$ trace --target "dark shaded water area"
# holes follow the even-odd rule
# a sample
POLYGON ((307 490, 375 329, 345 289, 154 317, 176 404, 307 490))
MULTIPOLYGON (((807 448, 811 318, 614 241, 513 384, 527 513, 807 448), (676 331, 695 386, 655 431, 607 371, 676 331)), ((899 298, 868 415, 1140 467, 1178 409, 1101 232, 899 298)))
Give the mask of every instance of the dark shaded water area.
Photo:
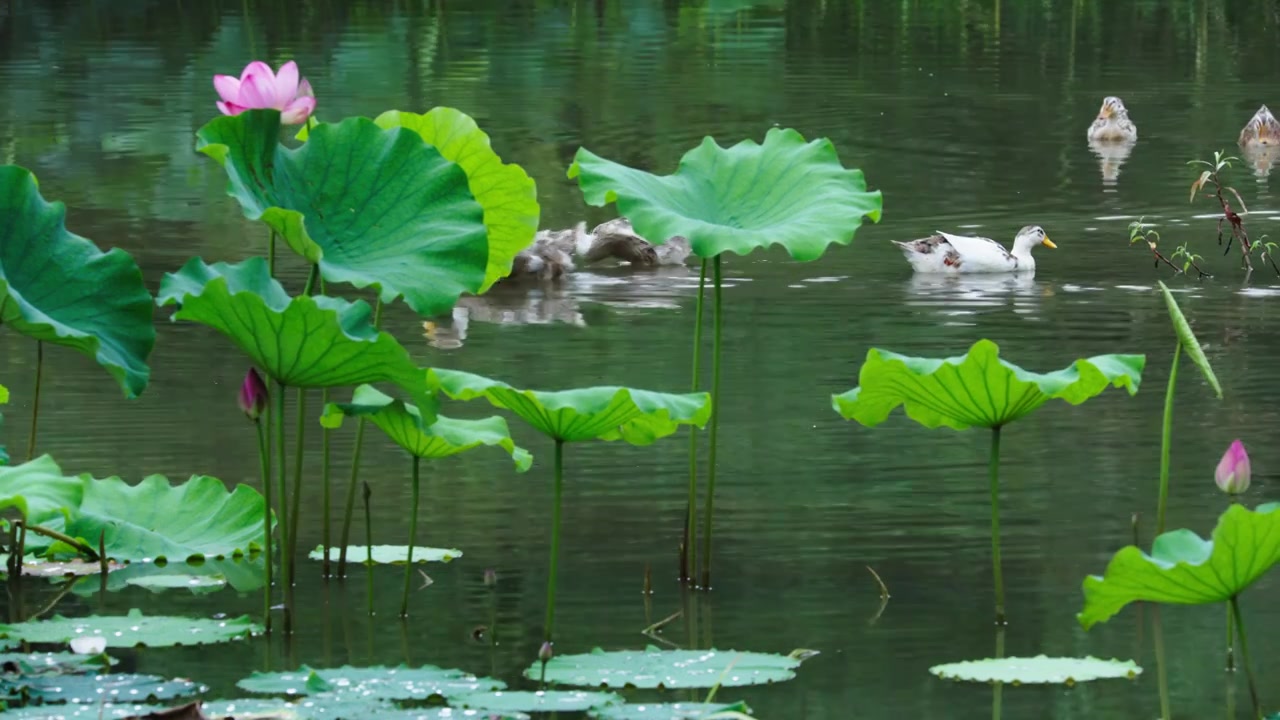
MULTIPOLYGON (((1213 487, 1213 467, 1233 437, 1248 443, 1256 471, 1250 500, 1278 499, 1275 436, 1280 320, 1272 317, 1280 280, 1263 269, 1247 280, 1217 245, 1213 205, 1187 202, 1192 160, 1228 150, 1259 103, 1279 103, 1280 19, 1273 4, 1254 0, 1001 2, 674 2, 83 2, 0 0, 0 161, 33 169, 45 196, 67 202, 74 232, 135 254, 151 288, 192 256, 231 261, 261 252, 267 234, 225 196, 223 170, 193 150, 195 131, 216 113, 213 73, 237 74, 249 59, 296 60, 317 91, 321 119, 449 105, 475 116, 505 160, 521 164, 537 181, 546 229, 611 217, 586 205, 565 171, 580 144, 603 156, 665 174, 706 134, 727 144, 783 125, 834 141, 846 165, 860 167, 885 199, 884 220, 814 263, 796 263, 779 250, 729 258, 715 592, 685 597, 674 580, 687 474, 683 435, 646 448, 597 443, 569 448, 557 651, 643 647, 642 627, 684 609, 664 637, 683 647, 819 652, 789 684, 718 694, 748 700, 760 718, 983 718, 992 712, 992 689, 936 680, 929 666, 993 654, 985 433, 924 430, 899 415, 872 431, 835 416, 828 396, 852 387, 870 346, 923 355, 961 354, 978 337, 994 339, 1009 360, 1042 372, 1106 351, 1148 354, 1142 392, 1110 391, 1080 407, 1054 403, 1004 432, 1004 560, 1010 612, 1006 653, 1134 658, 1148 670, 1137 681, 1003 690, 1006 718, 1141 718, 1158 714, 1150 634, 1133 608, 1087 633, 1076 624, 1081 582, 1129 540, 1135 511, 1148 539, 1153 524, 1163 390, 1175 341, 1154 280, 1170 281, 1223 383, 1221 401, 1185 366, 1177 401, 1170 525, 1208 533, 1227 500, 1213 487), (1038 249, 1035 278, 933 279, 915 277, 890 242, 945 229, 1008 240, 1025 224, 1042 224, 1060 249, 1038 249), (1186 242, 1206 256, 1211 280, 1173 279, 1128 241, 1127 224, 1145 215, 1170 247, 1186 242), (1123 96, 1141 135, 1129 156, 1098 155, 1084 139, 1103 95, 1123 96), (879 594, 866 565, 883 576, 893 598, 878 618, 879 594), (641 595, 646 565, 654 571, 654 596, 641 595)), ((314 564, 301 567, 298 637, 226 647, 136 652, 138 671, 191 675, 225 696, 249 670, 307 664, 439 663, 516 682, 540 644, 551 491, 550 444, 513 420, 513 434, 537 456, 531 472, 517 476, 500 454, 478 453, 427 465, 421 540, 466 553, 448 565, 422 566, 435 583, 413 594, 410 620, 398 621, 400 570, 376 569, 375 618, 368 618, 363 568, 344 583, 322 581, 314 564), (491 616, 483 569, 498 570, 496 650, 470 637, 491 616)), ((386 324, 420 361, 549 389, 610 383, 681 392, 688 387, 696 269, 655 272, 588 270, 555 287, 509 287, 463 303, 432 344, 407 308, 391 307, 386 324)), ((68 471, 126 477, 208 475, 257 486, 255 436, 234 403, 246 362, 226 339, 201 326, 170 323, 163 310, 149 390, 132 402, 91 361, 55 347, 48 352, 40 445, 68 471)), ((1176 717, 1221 717, 1231 692, 1246 716, 1245 678, 1225 675, 1221 608, 1169 608, 1163 615, 1176 717)), ((373 492, 374 542, 401 544, 408 531, 409 461, 375 432, 364 452, 373 492)), ((260 595, 156 593, 141 589, 64 601, 59 612, 257 613, 260 595)), ((1280 703, 1280 609, 1274 577, 1244 597, 1263 692, 1280 703)), ((29 414, 35 346, 10 332, 0 353, 0 380, 14 391, 4 424, 6 442, 20 458, 29 414)), ((1243 165, 1229 176, 1248 204, 1253 234, 1269 233, 1280 214, 1266 169, 1243 165)), ((321 541, 318 439, 307 459, 310 485, 301 546, 321 541)), ((351 432, 335 435, 335 496, 344 492, 351 432)), ((285 281, 301 288, 302 262, 287 258, 285 281)))

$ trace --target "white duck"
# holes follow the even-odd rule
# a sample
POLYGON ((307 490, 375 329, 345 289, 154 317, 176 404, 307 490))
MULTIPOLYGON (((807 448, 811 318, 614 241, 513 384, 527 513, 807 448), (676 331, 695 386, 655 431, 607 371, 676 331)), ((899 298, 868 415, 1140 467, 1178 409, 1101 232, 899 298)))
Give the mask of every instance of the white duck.
POLYGON ((917 273, 998 273, 1035 271, 1035 262, 1030 251, 1035 245, 1057 248, 1040 226, 1026 226, 1019 231, 1014 240, 1011 252, 995 241, 984 237, 954 235, 942 232, 932 236, 908 242, 892 241, 902 249, 905 256, 917 273))
POLYGON ((1108 96, 1103 101, 1097 117, 1087 130, 1087 139, 1091 141, 1126 142, 1133 142, 1137 140, 1137 133, 1136 126, 1130 119, 1126 108, 1120 97, 1108 96))

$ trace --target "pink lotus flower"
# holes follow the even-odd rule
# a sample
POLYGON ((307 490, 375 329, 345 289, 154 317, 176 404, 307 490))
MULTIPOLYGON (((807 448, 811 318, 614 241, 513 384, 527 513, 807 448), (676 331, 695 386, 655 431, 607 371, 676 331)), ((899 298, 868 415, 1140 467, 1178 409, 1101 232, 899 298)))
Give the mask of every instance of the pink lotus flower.
POLYGON ((1215 482, 1222 491, 1233 495, 1243 493, 1248 489, 1251 479, 1251 463, 1242 443, 1237 439, 1231 444, 1218 465, 1215 474, 1215 482))
POLYGON ((213 85, 222 99, 215 104, 224 115, 237 115, 248 109, 275 109, 281 111, 281 123, 288 125, 294 125, 304 123, 315 109, 316 101, 311 86, 305 78, 299 81, 299 72, 295 62, 289 61, 281 67, 277 76, 265 62, 253 61, 245 67, 239 79, 225 75, 214 75, 213 85))

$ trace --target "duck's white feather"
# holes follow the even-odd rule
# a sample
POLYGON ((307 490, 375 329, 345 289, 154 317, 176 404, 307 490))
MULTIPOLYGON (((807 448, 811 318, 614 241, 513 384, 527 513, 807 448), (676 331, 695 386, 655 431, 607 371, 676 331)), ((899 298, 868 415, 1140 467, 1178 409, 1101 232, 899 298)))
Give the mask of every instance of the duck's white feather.
POLYGON ((933 236, 908 242, 895 242, 902 250, 906 258, 916 272, 952 274, 1024 272, 1035 270, 1035 263, 1029 252, 1016 249, 1012 252, 990 238, 958 235, 938 231, 933 236))

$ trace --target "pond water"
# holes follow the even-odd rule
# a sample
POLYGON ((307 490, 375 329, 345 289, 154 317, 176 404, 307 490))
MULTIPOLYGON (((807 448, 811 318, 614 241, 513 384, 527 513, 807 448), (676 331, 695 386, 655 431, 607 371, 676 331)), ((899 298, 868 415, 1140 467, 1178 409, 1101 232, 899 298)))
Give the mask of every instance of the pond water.
MULTIPOLYGON (((1170 525, 1207 533, 1227 501, 1212 484, 1214 464, 1233 437, 1248 442, 1256 473, 1250 499, 1277 499, 1277 277, 1261 268, 1249 281, 1217 244, 1213 204, 1187 202, 1193 160, 1227 149, 1260 103, 1279 103, 1280 16, 1261 0, 1077 0, 1056 3, 815 0, 767 3, 666 0, 469 2, 0 2, 0 161, 33 169, 45 196, 67 202, 73 231, 136 255, 150 287, 193 255, 231 261, 262 251, 265 233, 224 196, 222 169, 193 150, 193 132, 215 114, 211 75, 238 72, 248 59, 296 60, 318 93, 321 119, 450 105, 475 116, 500 154, 537 178, 545 228, 611 217, 586 205, 565 170, 577 148, 665 174, 706 134, 728 143, 783 125, 826 138, 885 195, 884 220, 814 263, 797 264, 780 251, 729 257, 715 592, 685 597, 674 579, 687 473, 682 436, 645 448, 598 444, 570 447, 557 652, 643 646, 642 628, 683 609, 663 637, 683 647, 820 652, 787 684, 719 694, 748 700, 760 718, 980 718, 992 713, 992 689, 935 680, 929 666, 994 653, 984 433, 923 430, 899 415, 873 431, 838 418, 829 395, 849 389, 870 346, 923 355, 961 354, 976 338, 992 338, 1013 362, 1044 372, 1105 351, 1148 354, 1142 393, 1112 391, 1080 407, 1054 403, 1005 432, 1004 563, 1010 617, 1005 652, 1134 658, 1148 670, 1138 681, 1002 691, 1005 718, 1145 718, 1158 714, 1150 631, 1133 608, 1086 634, 1076 623, 1083 580, 1131 538, 1131 514, 1140 513, 1145 543, 1153 523, 1163 390, 1175 341, 1154 281, 1169 280, 1224 385, 1221 401, 1189 370, 1178 389, 1170 525), (918 238, 936 229, 988 235, 1006 243, 1026 224, 1042 224, 1059 248, 1038 250, 1035 278, 943 281, 916 279, 889 240, 918 238), (1127 224, 1142 215, 1157 224, 1168 250, 1185 241, 1204 255, 1211 280, 1173 279, 1128 239, 1127 224), (1103 95, 1123 96, 1142 135, 1128 158, 1098 157, 1084 138, 1103 95), (882 614, 869 565, 893 595, 882 614), (652 598, 641 595, 646 566, 655 578, 652 598)), ((540 645, 551 491, 548 443, 512 421, 518 440, 540 457, 527 475, 515 475, 500 454, 481 453, 428 465, 421 539, 466 552, 458 562, 423 567, 435 583, 413 594, 410 620, 396 620, 401 572, 376 571, 375 619, 368 618, 363 568, 345 583, 321 581, 317 566, 302 566, 298 637, 246 646, 136 652, 125 668, 196 677, 224 696, 251 668, 430 661, 516 681, 540 645), (483 569, 498 570, 496 649, 470 637, 491 615, 483 569)), ((471 304, 466 325, 446 319, 434 345, 405 307, 392 308, 386 323, 419 360, 549 389, 608 382, 677 392, 688 389, 695 271, 582 271, 557 288, 503 288, 471 304)), ((122 476, 211 474, 231 483, 258 484, 254 434, 234 403, 246 362, 224 338, 198 325, 170 323, 160 310, 151 388, 132 402, 91 361, 57 348, 48 351, 40 446, 71 472, 122 476)), ((1244 678, 1225 675, 1221 608, 1168 608, 1163 616, 1176 717, 1224 716, 1231 693, 1246 716, 1244 678)), ((375 432, 365 450, 376 542, 404 542, 409 462, 375 432)), ((61 603, 63 615, 130 609, 196 615, 257 613, 260 594, 159 595, 138 589, 61 603)), ((1280 608, 1274 576, 1244 597, 1263 693, 1277 703, 1280 608)), ((9 333, 0 370, 15 399, 5 414, 5 440, 19 458, 26 439, 34 345, 9 333)), ((1280 212, 1269 177, 1246 166, 1229 175, 1248 204, 1253 235, 1272 232, 1280 212)), ((346 486, 350 431, 335 435, 335 494, 346 486)), ((301 546, 320 542, 320 506, 307 503, 301 546)), ((290 256, 284 278, 300 288, 304 268, 290 256)), ((308 474, 319 485, 318 441, 308 456, 308 474)))

